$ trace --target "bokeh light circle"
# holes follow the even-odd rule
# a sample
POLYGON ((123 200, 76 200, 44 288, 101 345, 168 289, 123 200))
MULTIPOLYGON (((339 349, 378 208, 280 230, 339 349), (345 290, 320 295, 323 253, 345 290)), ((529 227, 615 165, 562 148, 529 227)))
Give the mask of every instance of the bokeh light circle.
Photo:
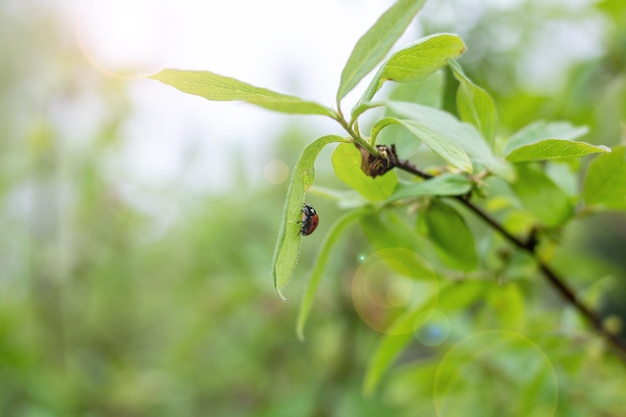
POLYGON ((438 346, 445 342, 450 335, 451 329, 451 324, 449 318, 443 312, 436 310, 427 310, 420 313, 416 318, 414 324, 414 333, 417 340, 425 346, 434 347, 438 346))
POLYGON ((434 402, 438 417, 448 417, 465 415, 468 410, 472 410, 472 414, 484 417, 553 417, 556 412, 558 397, 558 380, 551 360, 537 344, 525 336, 513 332, 500 330, 490 330, 471 335, 462 340, 446 353, 437 370, 434 385, 434 402))
POLYGON ((370 327, 379 332, 387 334, 405 334, 414 331, 414 317, 392 325, 397 318, 406 313, 415 315, 434 308, 438 300, 439 287, 436 274, 426 260, 417 253, 403 248, 388 248, 373 253, 363 260, 354 274, 352 289, 352 296, 355 309, 363 321, 370 327))
POLYGON ((284 182, 288 179, 289 175, 289 167, 284 161, 275 159, 270 161, 266 163, 263 171, 264 175, 268 182, 276 185, 280 184, 284 182))

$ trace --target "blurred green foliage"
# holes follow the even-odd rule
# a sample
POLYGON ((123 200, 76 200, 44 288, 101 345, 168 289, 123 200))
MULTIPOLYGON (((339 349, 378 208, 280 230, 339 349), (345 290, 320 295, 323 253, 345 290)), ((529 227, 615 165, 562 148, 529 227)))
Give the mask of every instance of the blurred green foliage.
MULTIPOLYGON (((577 314, 563 307, 543 282, 531 282, 534 264, 518 253, 496 254, 482 248, 502 269, 467 286, 445 288, 447 296, 437 307, 451 323, 448 341, 433 346, 413 341, 376 395, 362 396, 366 366, 380 338, 355 312, 350 285, 361 256, 372 251, 367 239, 372 230, 409 230, 393 211, 380 218, 363 220, 362 231, 349 228, 330 261, 335 272, 322 283, 308 327, 306 344, 298 341, 294 331, 297 303, 281 304, 271 287, 270 262, 286 188, 237 186, 234 191, 193 197, 167 184, 160 191, 162 199, 176 199, 179 216, 165 229, 162 218, 141 210, 124 190, 127 184, 118 177, 107 175, 107 153, 124 145, 122 129, 131 110, 123 81, 109 78, 88 66, 51 10, 24 5, 16 8, 0 5, 0 87, 1 135, 0 194, 2 201, 0 260, 0 415, 14 417, 83 416, 325 416, 436 415, 437 409, 445 415, 506 415, 621 416, 625 408, 623 368, 592 334, 580 332, 577 314), (470 344, 453 346, 471 332, 489 329, 502 329, 473 339, 485 352, 470 344), (481 368, 475 364, 490 354, 499 361, 499 369, 481 368), (520 368, 536 370, 533 381, 515 380, 520 368), (500 356, 489 349, 499 342, 511 354, 500 356), (520 280, 498 286, 498 273, 520 280), (457 372, 457 385, 445 384, 457 372), (493 383, 504 379, 512 382, 504 387, 493 383), (518 398, 519 391, 537 395, 518 398), (526 333, 533 343, 517 337, 526 333)), ((489 50, 490 41, 503 25, 527 34, 554 18, 576 19, 536 1, 514 11, 489 10, 464 31, 456 27, 437 28, 460 33, 471 51, 483 51, 464 64, 470 77, 494 96, 502 131, 512 132, 538 118, 561 118, 591 126, 590 142, 613 145, 622 140, 626 108, 625 70, 626 4, 619 0, 607 0, 585 10, 601 17, 607 27, 605 45, 598 54, 563 73, 564 83, 556 93, 542 95, 514 82, 525 37, 520 36, 515 47, 504 56, 489 50)), ((621 212, 579 219, 566 229, 553 256, 560 271, 583 289, 586 301, 625 318, 624 304, 626 272, 626 219, 621 212)), ((305 276, 323 234, 306 238, 296 275, 305 276)), ((331 204, 315 204, 324 222, 340 214, 331 204)), ((288 135, 276 144, 276 154, 293 146, 292 136, 288 135)), ((289 293, 301 294, 304 283, 294 280, 289 293)), ((416 250, 428 250, 418 237, 409 237, 416 250)), ((525 221, 510 214, 509 225, 525 221)), ((332 182, 325 171, 319 183, 332 182)))

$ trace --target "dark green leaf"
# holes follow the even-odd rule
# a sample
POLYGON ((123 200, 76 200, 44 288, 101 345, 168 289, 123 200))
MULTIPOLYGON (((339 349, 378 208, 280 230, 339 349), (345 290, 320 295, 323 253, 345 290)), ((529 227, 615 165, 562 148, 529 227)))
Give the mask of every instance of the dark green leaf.
POLYGON ((359 151, 353 144, 346 143, 338 146, 333 153, 332 158, 332 163, 334 171, 338 178, 370 201, 382 201, 389 197, 393 192, 397 183, 397 176, 394 171, 390 171, 383 175, 373 178, 365 175, 361 169, 361 155, 359 151))
POLYGON ((585 179, 583 195, 585 203, 590 206, 595 206, 601 208, 621 210, 626 209, 626 146, 619 146, 614 148, 612 152, 607 154, 601 155, 591 162, 585 179))
POLYGON ((460 84, 457 93, 457 106, 461 120, 473 124, 482 134, 492 146, 495 138, 495 134, 497 115, 495 105, 490 95, 484 90, 473 83, 464 73, 459 64, 455 61, 449 61, 449 65, 460 84))
POLYGON ((517 167, 518 176, 516 181, 512 184, 512 188, 525 209, 531 213, 543 224, 547 226, 558 226, 570 219, 573 214, 573 208, 566 193, 557 186, 545 173, 535 166, 528 164, 519 164, 517 167))
POLYGON ((359 83, 385 56, 410 23, 427 0, 398 0, 392 7, 388 9, 366 33, 358 40, 342 72, 340 85, 337 94, 337 101, 339 101, 359 83))
POLYGON ((332 142, 342 142, 346 140, 336 135, 329 135, 318 139, 305 148, 293 171, 284 207, 283 220, 280 227, 274 254, 273 267, 274 286, 277 293, 282 299, 287 300, 282 294, 282 290, 289 280, 295 268, 300 247, 299 220, 301 220, 301 211, 304 200, 304 194, 312 184, 315 176, 314 167, 314 162, 322 148, 332 142))
POLYGON ((424 222, 428 231, 428 235, 432 242, 438 255, 445 264, 454 269, 468 272, 474 270, 478 265, 478 259, 473 236, 466 224, 464 219, 453 207, 441 200, 434 200, 424 215, 424 222))
POLYGON ((303 100, 298 97, 279 93, 263 88, 256 87, 233 78, 223 76, 207 71, 188 71, 172 69, 165 69, 160 72, 149 77, 174 87, 186 93, 200 96, 213 101, 242 101, 271 110, 285 113, 302 114, 323 115, 331 117, 335 116, 334 111, 318 103, 303 100))

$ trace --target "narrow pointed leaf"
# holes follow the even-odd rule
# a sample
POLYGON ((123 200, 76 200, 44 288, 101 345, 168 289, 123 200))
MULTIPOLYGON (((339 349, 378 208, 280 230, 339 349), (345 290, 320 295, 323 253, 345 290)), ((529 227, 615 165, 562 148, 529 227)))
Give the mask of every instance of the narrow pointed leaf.
POLYGON ((348 213, 335 222, 322 244, 318 255, 316 259, 314 268, 311 273, 305 293, 301 303, 297 322, 296 331, 299 339, 304 341, 304 327, 313 303, 314 298, 322 278, 326 270, 329 258, 337 242, 344 232, 347 227, 362 216, 367 210, 364 209, 348 213))
POLYGON ((423 124, 415 120, 402 120, 391 117, 387 117, 379 121, 372 129, 372 136, 374 139, 382 129, 390 125, 396 124, 404 127, 417 138, 427 145, 434 152, 452 165, 467 172, 472 172, 472 164, 467 154, 463 148, 427 124, 423 124))
POLYGON ((287 95, 251 85, 233 78, 220 75, 206 71, 189 71, 173 69, 165 69, 160 72, 149 77, 174 87, 186 93, 200 96, 212 101, 242 101, 271 110, 284 113, 320 115, 334 117, 334 111, 321 104, 304 100, 295 96, 287 95))
POLYGON ((465 45, 457 35, 449 34, 437 34, 419 40, 414 44, 393 54, 382 66, 365 92, 359 103, 370 101, 374 95, 386 81, 394 81, 400 83, 408 83, 424 79, 446 65, 447 61, 461 55, 465 50, 465 45))
POLYGON ((390 109, 401 117, 411 119, 418 124, 462 148, 470 156, 472 161, 507 179, 512 179, 513 171, 507 163, 495 157, 490 147, 474 126, 460 121, 447 112, 433 108, 412 103, 389 101, 386 104, 390 109))
MULTIPOLYGON (((510 159, 513 152, 518 149, 537 144, 542 141, 554 139, 555 140, 572 141, 588 133, 588 128, 574 126, 568 122, 555 122, 537 121, 523 128, 511 136, 505 145, 504 150, 504 154, 507 159, 510 159)), ((558 156, 556 147, 552 152, 549 146, 545 154, 547 159, 554 159, 558 156)), ((536 151, 537 157, 540 151, 536 151)), ((524 152, 528 153, 528 149, 524 152)))
POLYGON ((374 178, 365 175, 361 169, 361 155, 358 149, 351 143, 338 145, 334 152, 331 159, 334 171, 337 177, 364 197, 371 201, 382 201, 389 197, 393 192, 397 183, 397 176, 394 171, 390 171, 381 176, 374 178))
POLYGON ((559 139, 547 139, 528 145, 519 147, 510 152, 505 158, 510 162, 526 162, 546 160, 552 160, 584 156, 589 154, 598 153, 609 153, 611 149, 603 145, 597 146, 582 142, 559 139))
POLYGON ((484 90, 476 85, 466 76, 461 67, 456 61, 449 61, 448 64, 452 70, 455 77, 459 82, 459 86, 457 92, 457 108, 462 121, 470 123, 476 127, 487 141, 493 147, 494 142, 497 117, 495 105, 490 95, 484 90))
POLYGON ((595 206, 601 208, 619 210, 626 210, 626 147, 619 146, 614 148, 611 153, 602 155, 593 160, 590 164, 584 183, 584 188, 583 195, 585 203, 590 206, 595 206))
POLYGON ((299 251, 301 238, 298 221, 301 220, 301 211, 304 200, 304 194, 312 184, 315 176, 314 169, 314 163, 320 151, 329 143, 346 141, 342 137, 330 135, 318 139, 305 148, 293 171, 284 207, 283 220, 280 227, 274 254, 273 269, 274 286, 277 293, 282 299, 286 300, 282 293, 282 289, 288 282, 296 265, 299 251))
POLYGON ((337 94, 337 102, 344 97, 378 64, 382 61, 393 45, 402 34, 427 0, 399 0, 389 8, 357 42, 342 72, 340 84, 337 94))

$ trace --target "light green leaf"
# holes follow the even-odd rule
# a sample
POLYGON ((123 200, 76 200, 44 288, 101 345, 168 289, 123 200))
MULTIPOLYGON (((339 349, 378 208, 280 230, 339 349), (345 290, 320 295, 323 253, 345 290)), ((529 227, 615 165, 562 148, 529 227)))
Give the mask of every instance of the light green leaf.
POLYGON ((561 159, 575 157, 579 157, 590 154, 597 153, 605 153, 610 152, 610 148, 601 145, 597 146, 582 142, 558 139, 547 139, 530 145, 518 147, 506 156, 506 159, 511 162, 529 162, 533 161, 561 159))
POLYGON ((462 41, 457 35, 449 34, 436 34, 419 40, 412 45, 395 53, 383 64, 358 103, 369 102, 386 81, 393 81, 401 83, 408 83, 424 79, 445 65, 448 60, 458 57, 465 51, 465 46, 462 41))
POLYGON ((285 113, 300 114, 322 115, 334 118, 335 112, 323 105, 314 102, 306 101, 294 96, 279 93, 263 88, 256 87, 230 77, 223 76, 207 71, 188 71, 173 69, 165 69, 160 72, 149 77, 174 87, 183 92, 203 97, 212 101, 242 101, 271 110, 285 113))
POLYGON ((427 124, 423 124, 415 120, 402 120, 391 117, 387 117, 376 123, 372 129, 372 138, 375 139, 379 132, 387 126, 396 124, 404 127, 417 138, 427 145, 430 149, 452 165, 467 172, 472 172, 472 164, 467 154, 463 148, 427 124))
POLYGON ((329 135, 318 139, 306 147, 300 157, 293 171, 284 206, 283 220, 280 227, 273 260, 273 270, 274 286, 277 293, 282 299, 287 300, 282 294, 282 290, 289 280, 296 265, 299 251, 301 238, 298 221, 301 220, 301 211, 304 200, 304 194, 312 184, 315 176, 314 167, 314 162, 322 148, 330 143, 347 141, 337 135, 329 135))
POLYGON ((549 227, 557 226, 561 225, 571 218, 573 214, 573 208, 566 193, 555 184, 545 173, 535 166, 528 164, 519 164, 517 167, 517 178, 515 182, 510 185, 525 209, 535 216, 541 223, 549 227))
POLYGON ((313 303, 314 298, 328 263, 328 260, 337 242, 347 227, 366 213, 365 209, 348 213, 335 222, 322 244, 313 269, 310 276, 307 288, 301 303, 297 322, 296 331, 299 339, 304 341, 304 327, 313 303))
POLYGON ((600 208, 619 210, 626 210, 626 146, 619 146, 614 148, 611 153, 602 155, 593 160, 590 164, 584 183, 583 197, 586 204, 600 208))
MULTIPOLYGON (((504 150, 504 154, 509 160, 509 155, 516 149, 536 144, 542 141, 553 139, 568 141, 572 141, 575 139, 588 133, 588 127, 577 127, 568 122, 555 122, 537 121, 523 128, 511 136, 505 145, 504 150)), ((554 159, 557 154, 547 159, 554 159)))
POLYGON ((401 199, 427 195, 432 196, 455 196, 467 194, 472 189, 472 182, 464 176, 456 174, 444 174, 433 178, 417 182, 407 184, 403 183, 398 184, 395 191, 386 201, 389 202, 401 199))
POLYGON ((346 143, 338 146, 333 153, 331 158, 334 171, 337 177, 364 197, 371 201, 382 201, 389 197, 393 192, 397 183, 397 176, 394 171, 390 171, 381 176, 374 178, 365 175, 361 169, 361 155, 359 151, 353 144, 346 143))
POLYGON ((357 42, 341 74, 341 80, 337 95, 338 102, 358 84, 385 56, 410 23, 427 0, 399 0, 384 13, 377 21, 357 42))
POLYGON ((447 112, 418 104, 402 102, 388 101, 386 104, 390 109, 403 118, 407 118, 429 130, 439 137, 445 138, 447 142, 453 143, 464 150, 474 163, 486 167, 491 171, 507 179, 512 179, 513 171, 507 163, 495 157, 486 141, 478 132, 474 126, 460 121, 447 112))
POLYGON ((455 77, 460 82, 457 92, 457 107, 461 120, 472 124, 477 128, 492 147, 494 142, 497 116, 495 105, 490 95, 484 90, 473 83, 464 73, 460 65, 455 61, 452 60, 447 63, 452 70, 455 77))
POLYGON ((502 285, 492 286, 489 291, 483 293, 494 312, 498 322, 502 324, 499 327, 515 330, 522 330, 526 318, 525 309, 525 301, 524 296, 519 286, 512 283, 507 283, 507 285, 502 285))
POLYGON ((478 265, 478 258, 473 236, 464 219, 453 207, 441 200, 434 200, 424 215, 424 224, 426 225, 429 237, 434 246, 437 253, 442 261, 451 268, 466 272, 476 269, 478 265))

